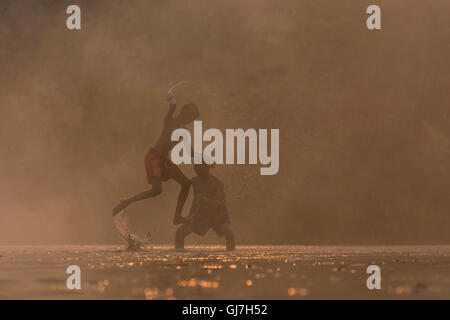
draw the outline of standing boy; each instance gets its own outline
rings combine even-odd
[[[184,218],[184,224],[177,229],[175,240],[175,249],[184,249],[184,238],[190,234],[195,233],[202,236],[211,228],[220,236],[225,236],[227,250],[235,250],[235,243],[234,234],[232,230],[228,211],[225,204],[225,195],[223,183],[216,177],[210,173],[210,166],[206,164],[197,164],[193,166],[197,176],[191,179],[191,183],[194,191],[194,198],[188,218]]]

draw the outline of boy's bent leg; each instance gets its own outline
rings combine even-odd
[[[126,208],[126,207],[134,202],[142,200],[160,195],[162,191],[161,178],[160,176],[155,176],[153,177],[152,178],[152,188],[149,190],[140,193],[127,199],[121,200],[120,202],[113,210],[112,216],[114,217],[117,214],[122,210]]]
[[[184,224],[178,228],[176,232],[175,239],[175,249],[184,249],[184,241],[185,237],[192,233],[192,230],[190,226],[186,224]]]
[[[230,251],[235,250],[235,240],[234,233],[231,227],[231,224],[229,223],[225,223],[221,225],[220,225],[219,229],[222,235],[224,235],[226,240],[226,249]]]

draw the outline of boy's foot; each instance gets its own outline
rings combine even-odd
[[[117,206],[113,209],[112,213],[112,217],[116,216],[117,214],[128,206],[128,202],[125,200],[121,200]]]
[[[227,241],[226,246],[227,251],[234,251],[235,249],[235,245],[234,241]]]

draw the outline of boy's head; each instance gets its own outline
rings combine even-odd
[[[209,165],[205,163],[201,163],[203,164],[194,164],[194,170],[198,177],[199,176],[204,176],[209,174],[210,170],[213,166],[214,165]]]
[[[180,112],[177,118],[180,121],[181,125],[189,124],[190,123],[199,117],[199,111],[197,106],[193,103],[188,103],[182,107]]]

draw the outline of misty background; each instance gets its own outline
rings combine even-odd
[[[259,165],[218,165],[212,172],[225,182],[231,218],[238,244],[437,244],[450,242],[450,128],[449,124],[450,52],[450,3],[445,0],[352,1],[310,0],[147,1],[137,0],[118,1],[2,0],[0,6],[0,244],[95,243],[118,243],[120,239],[111,221],[111,210],[121,198],[148,188],[143,160],[148,149],[158,137],[167,105],[164,99],[168,89],[178,81],[191,80],[198,85],[179,89],[179,104],[192,101],[199,105],[204,128],[280,128],[280,170],[276,176],[259,176]],[[150,231],[156,243],[172,243],[176,227],[171,224],[178,190],[175,182],[164,183],[162,196],[131,205],[128,211],[138,234]],[[366,28],[366,7],[371,4],[381,5],[382,30],[370,31]],[[71,3],[81,6],[82,31],[66,29],[66,9]],[[211,232],[204,238],[190,236],[186,244],[224,241]],[[192,167],[183,164],[182,169],[189,178],[193,176]],[[190,198],[185,206],[184,215],[190,205]]]

